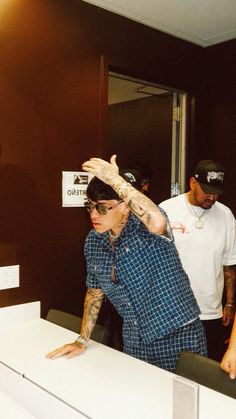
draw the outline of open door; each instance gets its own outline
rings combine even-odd
[[[110,71],[108,89],[108,118],[107,141],[107,157],[113,154],[117,154],[119,166],[128,168],[139,162],[152,169],[150,196],[157,203],[182,192],[185,184],[185,126],[186,98],[184,93],[174,91],[168,88],[144,81],[131,78]]]

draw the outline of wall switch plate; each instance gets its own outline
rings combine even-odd
[[[19,265],[11,265],[13,266],[8,266],[0,267],[0,290],[5,289],[7,289],[19,287]]]

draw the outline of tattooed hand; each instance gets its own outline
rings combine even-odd
[[[66,344],[59,348],[55,349],[46,355],[46,358],[49,359],[55,359],[64,356],[68,359],[81,354],[85,351],[86,347],[85,345],[80,343],[76,341],[69,344]]]
[[[69,358],[82,354],[86,350],[87,344],[96,322],[102,303],[104,295],[103,290],[99,289],[88,288],[86,293],[84,305],[84,310],[81,328],[80,333],[81,340],[78,339],[74,342],[66,344],[61,347],[55,349],[47,354],[45,358],[51,359],[55,359],[62,356]]]
[[[113,155],[110,160],[110,163],[106,161],[99,158],[92,158],[82,164],[82,169],[93,174],[98,178],[108,185],[112,185],[114,178],[118,177],[119,175],[119,169],[116,163],[116,155]]]

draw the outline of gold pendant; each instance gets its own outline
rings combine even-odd
[[[198,219],[195,223],[195,227],[198,229],[202,229],[204,226],[204,222],[200,219]]]

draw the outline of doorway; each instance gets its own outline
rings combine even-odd
[[[177,92],[167,88],[112,72],[109,72],[108,97],[108,114],[107,147],[108,155],[117,154],[117,164],[123,168],[131,168],[140,163],[151,170],[152,174],[150,186],[150,196],[156,203],[183,192],[185,183],[185,160],[186,148],[185,131],[186,96],[185,92]]]

